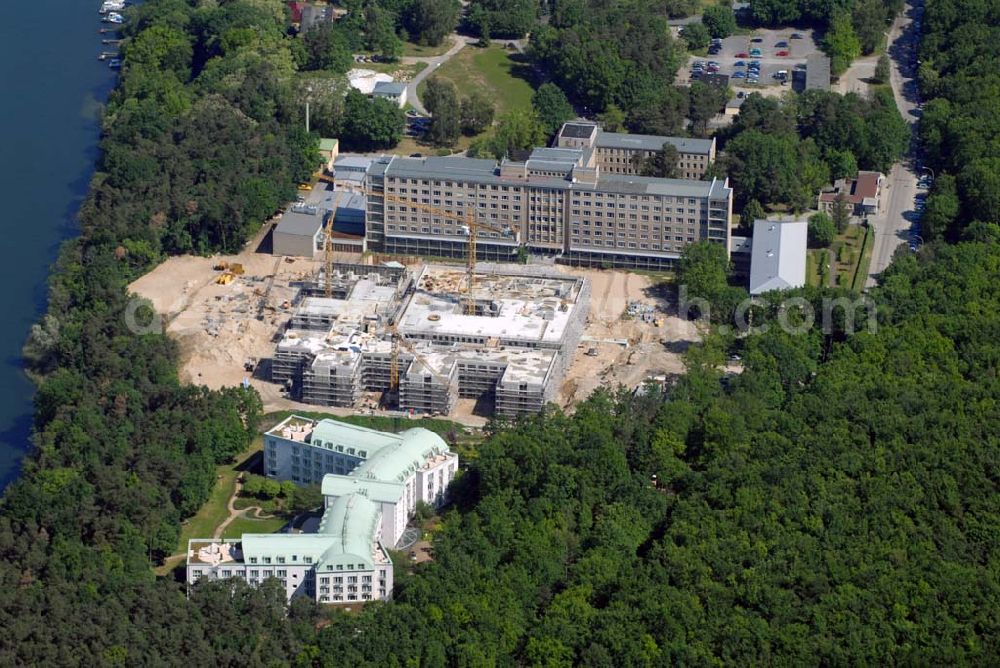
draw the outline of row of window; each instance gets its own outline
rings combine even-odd
[[[332,595],[332,601],[335,602],[344,601],[345,599],[343,595]],[[357,594],[347,594],[346,600],[351,601],[359,600]],[[331,602],[331,596],[327,595],[323,595],[319,597],[321,602]],[[361,595],[361,600],[372,600],[372,596],[369,592]],[[385,591],[383,589],[380,593],[380,598],[385,598]]]
[[[597,247],[602,246],[634,249],[653,250],[657,251],[661,250],[666,251],[683,249],[686,244],[672,244],[664,243],[661,245],[656,243],[630,242],[607,240],[606,241],[585,239],[581,241],[577,239],[573,239],[574,244]]]
[[[572,202],[575,205],[581,204],[590,205],[592,199],[595,203],[602,198],[606,201],[617,197],[618,200],[626,200],[630,202],[649,202],[659,204],[685,204],[694,205],[699,203],[700,198],[686,198],[682,196],[656,195],[629,195],[601,192],[580,191],[574,193],[574,196],[578,196],[583,199],[573,199]]]
[[[629,223],[617,222],[617,229],[622,230],[626,229],[633,230],[639,230],[649,232],[671,233],[673,227],[665,227],[653,225],[634,223]],[[574,230],[581,227],[586,228],[590,228],[592,224],[594,228],[600,228],[604,227],[603,221],[592,221],[584,220],[582,221],[573,221],[571,224]],[[695,223],[688,223],[687,232],[692,235],[695,231]],[[615,228],[615,224],[609,221],[607,226],[610,230]]]
[[[631,232],[626,234],[622,233],[615,234],[614,232],[608,232],[606,236],[609,240],[614,238],[623,239],[637,239],[647,240],[651,238],[649,234]],[[695,235],[690,235],[686,237],[678,235],[673,236],[673,241],[686,241],[692,244],[695,240]],[[592,237],[599,238],[604,236],[601,231],[595,231]],[[591,236],[590,230],[584,230],[582,235],[585,239]],[[669,235],[664,234],[661,241],[667,242],[671,240]],[[572,234],[574,240],[578,240],[580,234],[574,230]],[[652,240],[660,241],[659,235],[653,235]]]
[[[286,556],[278,556],[273,560],[279,564],[286,564]],[[260,557],[260,563],[267,564],[272,564],[272,557]],[[303,556],[302,563],[307,564],[312,564],[312,556]],[[299,555],[291,555],[290,560],[291,563],[299,563]],[[258,557],[250,557],[247,561],[253,565],[258,563]]]
[[[588,200],[618,200],[652,202],[664,204],[677,202],[678,203],[697,204],[700,198],[663,195],[638,195],[606,192],[602,191],[575,191],[574,194]],[[462,193],[470,199],[487,198],[485,191],[511,192],[510,201],[521,202],[519,193],[524,186],[501,186],[493,185],[487,186],[478,184],[481,190],[477,193],[474,189],[477,184],[465,183],[457,183],[456,187],[471,188],[470,192]],[[542,193],[536,191],[529,196],[527,201],[542,203],[561,200],[564,193],[557,191]],[[442,191],[433,191],[434,196],[447,198],[455,194]],[[463,202],[455,200],[455,204],[449,199],[444,199],[444,206],[462,206]],[[433,200],[422,198],[420,203],[441,205],[441,199]],[[411,189],[413,195],[431,195],[431,191]],[[487,199],[504,201],[508,197],[504,195],[490,195]],[[408,194],[407,188],[398,188],[398,193]],[[444,182],[444,187],[452,187],[452,182]],[[397,191],[390,188],[386,191],[391,194]],[[387,209],[392,210],[392,204],[386,204]],[[574,199],[573,204],[579,204],[580,200]]]
[[[305,444],[301,447],[297,444],[293,443],[291,448],[292,454],[297,454],[301,451],[307,456],[313,451],[312,448],[323,448],[352,456],[363,458],[367,458],[367,451],[363,450],[356,450],[355,448],[342,445],[336,445],[331,442],[323,442],[319,440],[313,440],[310,444]],[[272,448],[277,448],[276,444],[272,444]]]
[[[339,584],[343,584],[345,580],[345,576],[324,576],[319,578],[320,585],[329,585],[331,582],[336,585]],[[358,584],[358,576],[354,575],[355,576],[346,576],[346,582],[349,584]],[[372,583],[372,575],[361,576],[361,583]],[[384,571],[380,574],[383,576],[380,581],[383,585],[385,584]]]

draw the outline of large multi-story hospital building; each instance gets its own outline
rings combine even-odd
[[[460,257],[466,253],[469,228],[462,220],[473,216],[478,225],[478,258],[500,261],[515,261],[522,245],[533,253],[550,255],[568,264],[656,269],[672,267],[687,244],[706,239],[729,248],[733,191],[727,181],[671,179],[638,176],[625,166],[633,162],[615,163],[616,150],[596,142],[589,145],[535,149],[525,161],[440,157],[414,158],[384,157],[375,160],[367,173],[366,245],[372,250],[405,255]],[[714,155],[714,145],[705,155]]]

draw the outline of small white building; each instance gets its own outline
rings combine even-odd
[[[372,95],[376,85],[385,82],[392,82],[392,77],[386,74],[367,69],[360,68],[350,69],[347,75],[350,86],[362,93],[366,95]]]
[[[381,98],[389,100],[401,108],[404,107],[407,101],[407,87],[405,83],[393,82],[383,82],[381,81],[375,84],[372,94],[374,98]]]
[[[780,221],[758,220],[754,222],[751,258],[749,291],[752,296],[772,291],[794,289],[805,285],[807,237],[807,221]]]

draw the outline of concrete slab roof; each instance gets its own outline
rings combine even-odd
[[[601,132],[598,136],[596,143],[597,147],[637,150],[657,151],[661,150],[664,143],[669,143],[675,146],[680,153],[709,155],[714,143],[714,139],[701,139],[620,133]]]
[[[750,294],[755,295],[777,290],[793,289],[805,285],[806,261],[807,226],[806,221],[780,221],[758,220],[754,224],[751,257]]]
[[[297,211],[290,209],[283,214],[274,232],[299,236],[305,236],[313,238],[324,224],[325,210],[317,209],[311,213],[303,211]]]
[[[578,139],[586,139],[592,136],[597,126],[596,124],[587,122],[566,122],[563,126],[559,134],[561,136]]]
[[[405,83],[379,81],[381,82],[376,83],[373,90],[373,95],[383,95],[398,96],[403,94],[407,87]]]

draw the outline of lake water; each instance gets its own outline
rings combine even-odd
[[[0,99],[0,220],[3,236],[4,261],[0,263],[0,483],[3,487],[16,476],[20,459],[27,452],[32,419],[32,385],[24,375],[19,353],[28,331],[46,307],[46,278],[61,241],[77,233],[75,214],[85,193],[97,155],[100,107],[114,83],[114,74],[96,57],[102,48],[98,13],[99,0],[34,0],[24,3],[5,2],[0,13],[0,83],[4,92]]]

